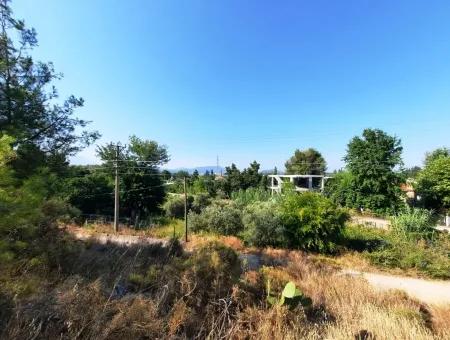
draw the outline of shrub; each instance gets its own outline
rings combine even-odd
[[[209,195],[204,193],[200,193],[200,194],[194,196],[194,199],[192,203],[191,210],[196,213],[198,213],[202,212],[205,208],[211,204],[211,200]]]
[[[235,201],[237,205],[242,206],[246,206],[252,203],[263,201],[268,201],[271,197],[270,191],[260,188],[249,188],[245,190],[240,190],[231,194],[231,198]]]
[[[222,298],[228,294],[232,289],[233,285],[237,283],[241,274],[241,263],[237,254],[234,250],[220,243],[212,241],[202,246],[193,254],[191,266],[192,273],[195,277],[194,281],[198,282],[198,290],[201,295],[218,298]]]
[[[166,216],[172,218],[184,218],[185,202],[184,196],[178,195],[174,195],[170,197],[169,197],[162,207],[165,212]],[[194,200],[192,196],[188,196],[187,208],[190,209]]]
[[[405,270],[414,270],[433,278],[447,279],[450,278],[450,259],[448,255],[450,252],[450,238],[446,233],[435,232],[433,239],[411,237],[395,230],[389,231],[352,225],[348,225],[344,230],[343,237],[345,246],[349,249],[365,252],[362,255],[369,259],[371,263],[381,267],[398,268]]]
[[[194,232],[205,231],[227,235],[237,235],[243,228],[241,217],[241,212],[232,202],[215,202],[215,204],[206,208],[199,214],[192,212],[189,215],[189,220],[191,228]]]
[[[417,270],[433,278],[450,279],[450,259],[448,255],[450,252],[450,241],[448,236],[444,234],[437,236],[433,242],[423,240],[418,240],[406,239],[397,235],[392,234],[385,246],[378,250],[367,254],[368,257],[374,264],[391,268],[412,269]]]
[[[279,215],[276,210],[276,205],[272,202],[258,202],[251,204],[244,210],[243,219],[244,230],[241,235],[245,242],[250,245],[259,247],[262,246],[281,246],[285,244],[284,233],[284,229]]]
[[[336,242],[340,239],[341,232],[348,217],[347,212],[343,209],[337,207],[328,199],[319,194],[310,192],[300,194],[292,193],[284,196],[280,200],[280,206],[281,220],[284,226],[287,240],[288,246],[295,248],[299,248],[316,251],[327,252],[333,251],[336,247]]]
[[[391,226],[394,232],[398,233],[401,236],[408,238],[430,238],[434,234],[435,230],[433,226],[432,216],[431,212],[425,209],[413,208],[409,208],[404,212],[399,214],[391,218]]]
[[[379,248],[383,245],[385,245],[387,241],[385,240],[388,234],[386,230],[376,228],[372,228],[359,225],[347,224],[343,230],[342,236],[343,240],[343,245],[347,248],[352,250],[361,251],[373,251]]]

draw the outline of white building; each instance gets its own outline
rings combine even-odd
[[[300,192],[311,191],[323,191],[325,183],[324,181],[332,177],[321,175],[268,175],[271,184],[269,188],[272,194],[282,192],[283,183],[292,183],[296,191]]]

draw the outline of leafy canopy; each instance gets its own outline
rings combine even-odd
[[[120,148],[118,155],[118,167],[120,182],[120,199],[122,212],[133,218],[137,218],[141,216],[145,216],[159,211],[159,206],[163,203],[165,195],[165,190],[163,180],[163,176],[158,167],[168,162],[170,158],[166,146],[160,145],[155,141],[141,139],[135,136],[131,136],[127,145]],[[116,145],[110,143],[97,148],[97,153],[104,163],[103,166],[110,169],[110,175],[113,176],[116,156]]]
[[[83,99],[71,96],[61,103],[57,103],[58,95],[57,89],[52,85],[53,81],[61,78],[61,74],[56,73],[52,63],[35,62],[29,53],[38,43],[35,30],[26,27],[24,21],[13,18],[9,0],[0,0],[0,134],[7,134],[14,137],[18,158],[33,160],[37,166],[42,166],[42,162],[51,157],[61,160],[65,160],[66,156],[73,154],[95,141],[99,136],[98,132],[91,132],[84,129],[89,122],[73,116],[74,110],[83,105]]]
[[[417,178],[417,190],[425,207],[438,210],[446,209],[450,209],[450,155],[440,154],[439,156],[430,158],[428,155],[424,169],[420,172]]]
[[[286,174],[305,174],[320,175],[325,173],[326,169],[326,162],[320,152],[312,148],[304,150],[295,150],[294,154],[285,164],[286,170]]]
[[[400,186],[403,180],[403,175],[396,169],[402,165],[401,153],[403,149],[401,145],[401,141],[396,137],[390,136],[381,130],[375,129],[365,129],[361,137],[357,136],[352,139],[348,145],[347,153],[344,159],[347,163],[347,167],[353,178],[353,183],[349,189],[349,193],[352,197],[352,203],[353,207],[363,207],[376,212],[385,212],[397,210],[402,204]]]

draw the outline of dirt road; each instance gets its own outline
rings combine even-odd
[[[439,305],[445,305],[450,304],[450,281],[427,280],[423,279],[398,276],[383,274],[362,272],[350,270],[343,270],[342,273],[347,275],[356,276],[361,276],[376,289],[384,291],[393,289],[397,290],[401,290],[405,292],[409,295],[425,303]]]
[[[68,231],[77,239],[81,240],[85,240],[92,239],[101,244],[112,243],[120,245],[131,245],[140,244],[144,245],[155,244],[159,244],[166,245],[168,241],[163,239],[149,237],[145,236],[127,235],[116,234],[98,233],[89,233],[82,230],[72,230],[74,229]]]

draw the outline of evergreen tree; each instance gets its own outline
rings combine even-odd
[[[321,175],[325,173],[326,167],[326,162],[320,152],[312,148],[304,150],[295,150],[294,154],[285,164],[286,170],[286,174],[317,175]]]
[[[0,0],[0,135],[8,134],[15,139],[14,145],[17,155],[15,168],[22,171],[23,175],[29,175],[38,167],[43,165],[60,167],[66,163],[66,157],[75,153],[96,140],[100,135],[96,132],[90,132],[83,129],[89,122],[73,116],[75,109],[83,105],[83,99],[71,96],[61,104],[57,104],[58,92],[52,83],[62,76],[55,71],[52,63],[35,62],[30,54],[31,50],[38,45],[36,31],[26,27],[24,21],[13,18],[9,0]]]

